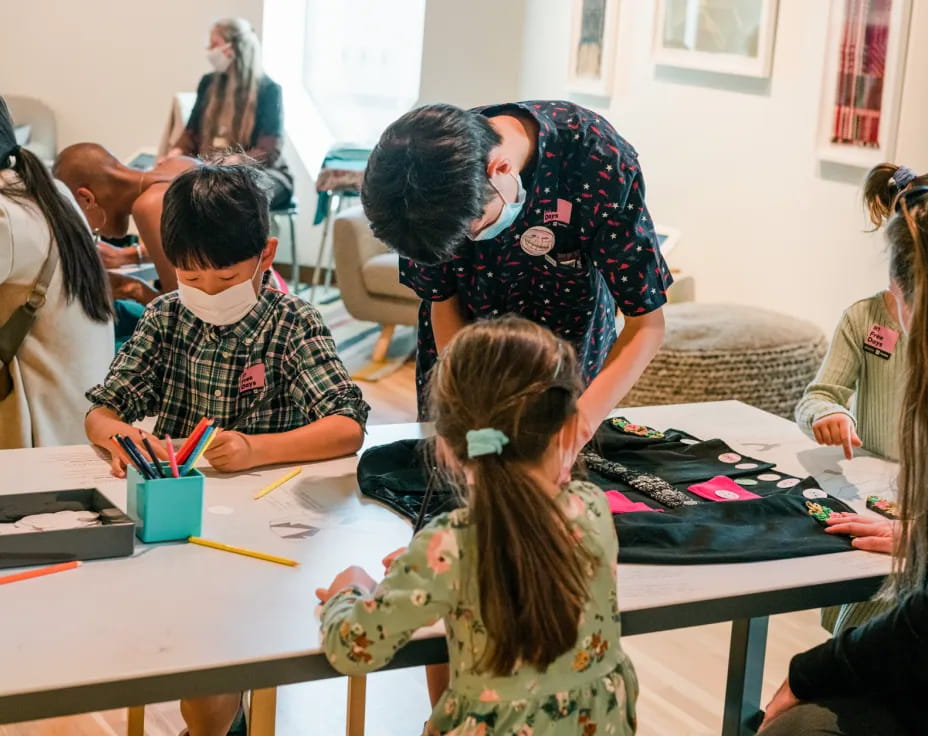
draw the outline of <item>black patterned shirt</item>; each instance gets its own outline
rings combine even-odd
[[[516,113],[532,115],[539,127],[534,165],[521,173],[528,199],[515,222],[494,239],[463,243],[454,259],[435,266],[424,266],[401,258],[400,279],[423,299],[419,316],[419,344],[417,352],[417,380],[423,412],[422,389],[436,357],[429,303],[458,296],[469,320],[488,318],[514,313],[544,325],[575,346],[583,376],[587,382],[597,375],[616,337],[616,309],[629,316],[639,316],[662,307],[672,278],[662,256],[645,200],[645,186],[635,149],[617,133],[608,121],[592,111],[567,101],[531,101],[477,108],[486,117]]]

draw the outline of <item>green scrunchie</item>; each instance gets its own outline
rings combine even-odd
[[[466,433],[466,437],[468,449],[468,457],[473,458],[490,454],[501,454],[503,447],[509,443],[509,439],[506,434],[498,430],[491,428],[482,428],[484,429],[471,430]]]

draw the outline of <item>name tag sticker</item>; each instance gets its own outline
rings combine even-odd
[[[572,212],[572,202],[562,199],[556,199],[556,210],[548,210],[544,212],[544,223],[547,224],[551,222],[559,222],[569,224]]]
[[[240,379],[239,386],[239,390],[240,394],[260,388],[263,388],[266,384],[266,371],[264,363],[258,363],[244,370]]]
[[[882,359],[887,360],[892,356],[899,337],[899,333],[892,329],[875,323],[871,328],[869,333],[863,344],[863,350],[876,356]]]

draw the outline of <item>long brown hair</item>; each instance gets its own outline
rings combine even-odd
[[[109,281],[100,259],[91,233],[75,206],[56,185],[46,166],[31,152],[23,148],[17,148],[14,153],[0,161],[0,171],[10,168],[18,177],[17,183],[2,188],[2,194],[10,199],[35,208],[46,220],[53,242],[52,247],[57,247],[61,266],[63,292],[67,303],[78,302],[87,317],[94,322],[107,323],[114,317]],[[5,101],[0,96],[0,139],[13,139],[13,122]]]
[[[234,54],[231,66],[225,73],[215,73],[208,91],[208,102],[201,122],[200,139],[200,155],[212,151],[212,140],[218,133],[217,127],[220,120],[231,117],[231,128],[228,134],[230,138],[224,148],[238,145],[246,149],[250,147],[255,121],[258,92],[263,73],[260,44],[256,32],[247,20],[240,18],[228,18],[216,22],[213,27],[225,41],[231,45]],[[235,88],[230,96],[229,87]]]
[[[452,340],[432,374],[430,382],[430,410],[444,448],[470,480],[465,484],[457,474],[477,538],[477,579],[481,616],[486,626],[488,643],[480,667],[499,676],[509,675],[519,661],[542,670],[575,645],[580,615],[589,597],[589,572],[593,556],[572,537],[570,525],[554,498],[528,473],[543,460],[556,433],[574,416],[581,383],[572,348],[539,325],[514,317],[491,322],[483,321],[464,328]],[[510,439],[500,453],[468,458],[468,430],[495,428]]]
[[[928,570],[928,440],[928,176],[918,176],[909,170],[890,164],[881,164],[869,172],[865,185],[865,198],[874,226],[886,222],[885,233],[889,248],[892,276],[899,286],[911,311],[907,352],[907,370],[900,424],[900,465],[897,483],[901,522],[894,549],[894,574],[888,578],[883,590],[883,596],[894,598],[926,585]]]

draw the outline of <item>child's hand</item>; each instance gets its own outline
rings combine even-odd
[[[899,522],[886,519],[880,519],[848,513],[837,513],[830,516],[826,521],[826,533],[837,534],[843,534],[852,536],[852,546],[861,550],[887,554],[892,554],[896,535],[899,530]]]
[[[812,429],[816,440],[820,445],[835,446],[843,446],[845,457],[849,460],[853,458],[853,447],[861,447],[862,443],[855,430],[854,421],[845,413],[836,413],[827,416],[812,424]]]
[[[235,431],[226,431],[220,430],[206,452],[205,457],[212,467],[221,472],[236,472],[255,467],[254,450],[246,434]]]
[[[799,700],[792,691],[787,678],[782,684],[772,699],[765,708],[765,715],[758,733],[763,732],[767,726],[780,715],[791,708],[799,704]]]
[[[144,459],[148,462],[152,461],[142,441],[143,436],[147,438],[155,451],[157,460],[168,460],[165,444],[152,435],[146,433],[130,425],[126,424],[115,433],[131,439],[140,450]],[[107,448],[111,455],[110,461],[112,474],[118,478],[124,478],[126,474],[126,466],[130,463],[129,459],[114,438],[110,438]]]
[[[394,561],[401,555],[407,551],[407,547],[401,547],[387,555],[382,561],[386,572],[388,573]]]
[[[316,594],[322,603],[326,603],[330,598],[339,592],[348,588],[357,587],[368,592],[373,591],[376,586],[376,581],[362,568],[357,566],[353,566],[346,569],[337,575],[331,584],[328,589],[320,588],[316,590]]]

